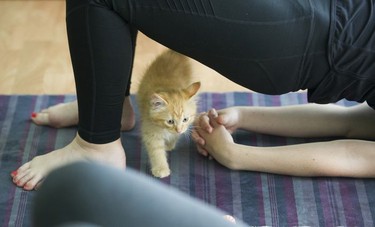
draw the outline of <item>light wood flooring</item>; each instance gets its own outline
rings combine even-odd
[[[0,94],[70,94],[75,93],[74,81],[68,48],[65,24],[65,0],[0,0]],[[139,34],[134,67],[131,93],[137,92],[137,83],[145,68],[165,47],[151,40],[142,34]],[[200,64],[194,61],[194,75],[198,77],[202,82],[202,91],[246,91],[246,89],[233,83],[215,72]]]

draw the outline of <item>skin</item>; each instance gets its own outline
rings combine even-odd
[[[120,139],[106,144],[95,144],[86,142],[77,134],[71,143],[61,149],[55,150],[43,155],[34,157],[32,160],[24,164],[19,168],[11,173],[11,176],[14,183],[25,190],[33,190],[38,188],[41,184],[46,176],[53,170],[59,167],[78,161],[94,161],[120,169],[125,169],[125,161],[126,159],[125,152]],[[38,113],[34,113],[32,117],[33,122],[39,125],[46,125],[58,128],[76,125],[78,122],[78,111],[77,102],[59,104],[51,107]],[[129,130],[133,128],[135,123],[135,117],[133,108],[129,97],[126,97],[123,105],[122,130]]]
[[[121,144],[121,140],[119,139],[111,143],[98,145],[89,143],[80,138],[78,133],[71,143],[61,149],[55,150],[44,155],[34,157],[32,160],[24,164],[11,174],[14,183],[25,190],[30,190],[37,189],[43,181],[46,176],[53,170],[59,167],[78,161],[93,161],[120,169],[125,169],[125,152]]]
[[[375,159],[375,142],[369,140],[375,140],[375,111],[366,104],[350,107],[343,107],[335,105],[326,105],[306,104],[308,105],[273,107],[233,107],[218,111],[214,110],[201,114],[195,123],[195,130],[192,135],[193,139],[196,143],[199,151],[202,155],[211,156],[223,165],[231,169],[265,172],[298,176],[334,176],[357,177],[375,177],[375,167],[373,163]],[[256,132],[289,137],[325,137],[334,136],[345,138],[331,141],[272,147],[258,147],[241,145],[234,142],[231,133],[240,128]]]
[[[42,110],[38,113],[33,113],[31,120],[38,125],[43,125],[52,127],[57,128],[62,128],[67,127],[74,126],[78,124],[78,105],[76,100],[71,102],[58,104],[50,107],[46,109]],[[131,102],[130,97],[126,97],[124,101],[123,108],[123,115],[121,124],[122,126],[122,131],[126,131],[130,130],[134,127],[135,121],[135,117],[133,109]]]

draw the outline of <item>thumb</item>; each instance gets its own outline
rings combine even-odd
[[[223,114],[219,115],[216,119],[217,123],[222,125],[226,125],[227,124],[229,120],[229,116],[225,114]]]
[[[215,128],[221,124],[217,121],[218,119],[218,114],[216,110],[215,109],[211,109],[208,113],[209,121],[210,119],[210,124]]]

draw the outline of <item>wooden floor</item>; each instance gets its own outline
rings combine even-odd
[[[75,93],[74,80],[68,49],[65,25],[65,0],[50,0],[46,1],[30,0],[0,0],[0,94],[68,94]],[[131,92],[135,94],[140,76],[147,65],[165,48],[140,33],[138,39]],[[246,89],[233,83],[206,67],[194,61],[194,75],[198,77],[202,83],[202,91],[246,91]]]

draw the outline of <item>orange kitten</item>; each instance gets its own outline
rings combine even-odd
[[[146,147],[151,167],[151,171],[154,176],[162,178],[170,175],[170,171],[167,159],[167,151],[173,150],[180,135],[187,131],[194,119],[197,110],[195,98],[194,98],[200,87],[200,82],[193,83],[190,62],[187,57],[170,50],[168,50],[156,58],[147,69],[140,83],[137,96],[138,103],[141,116],[141,130],[143,143]]]

